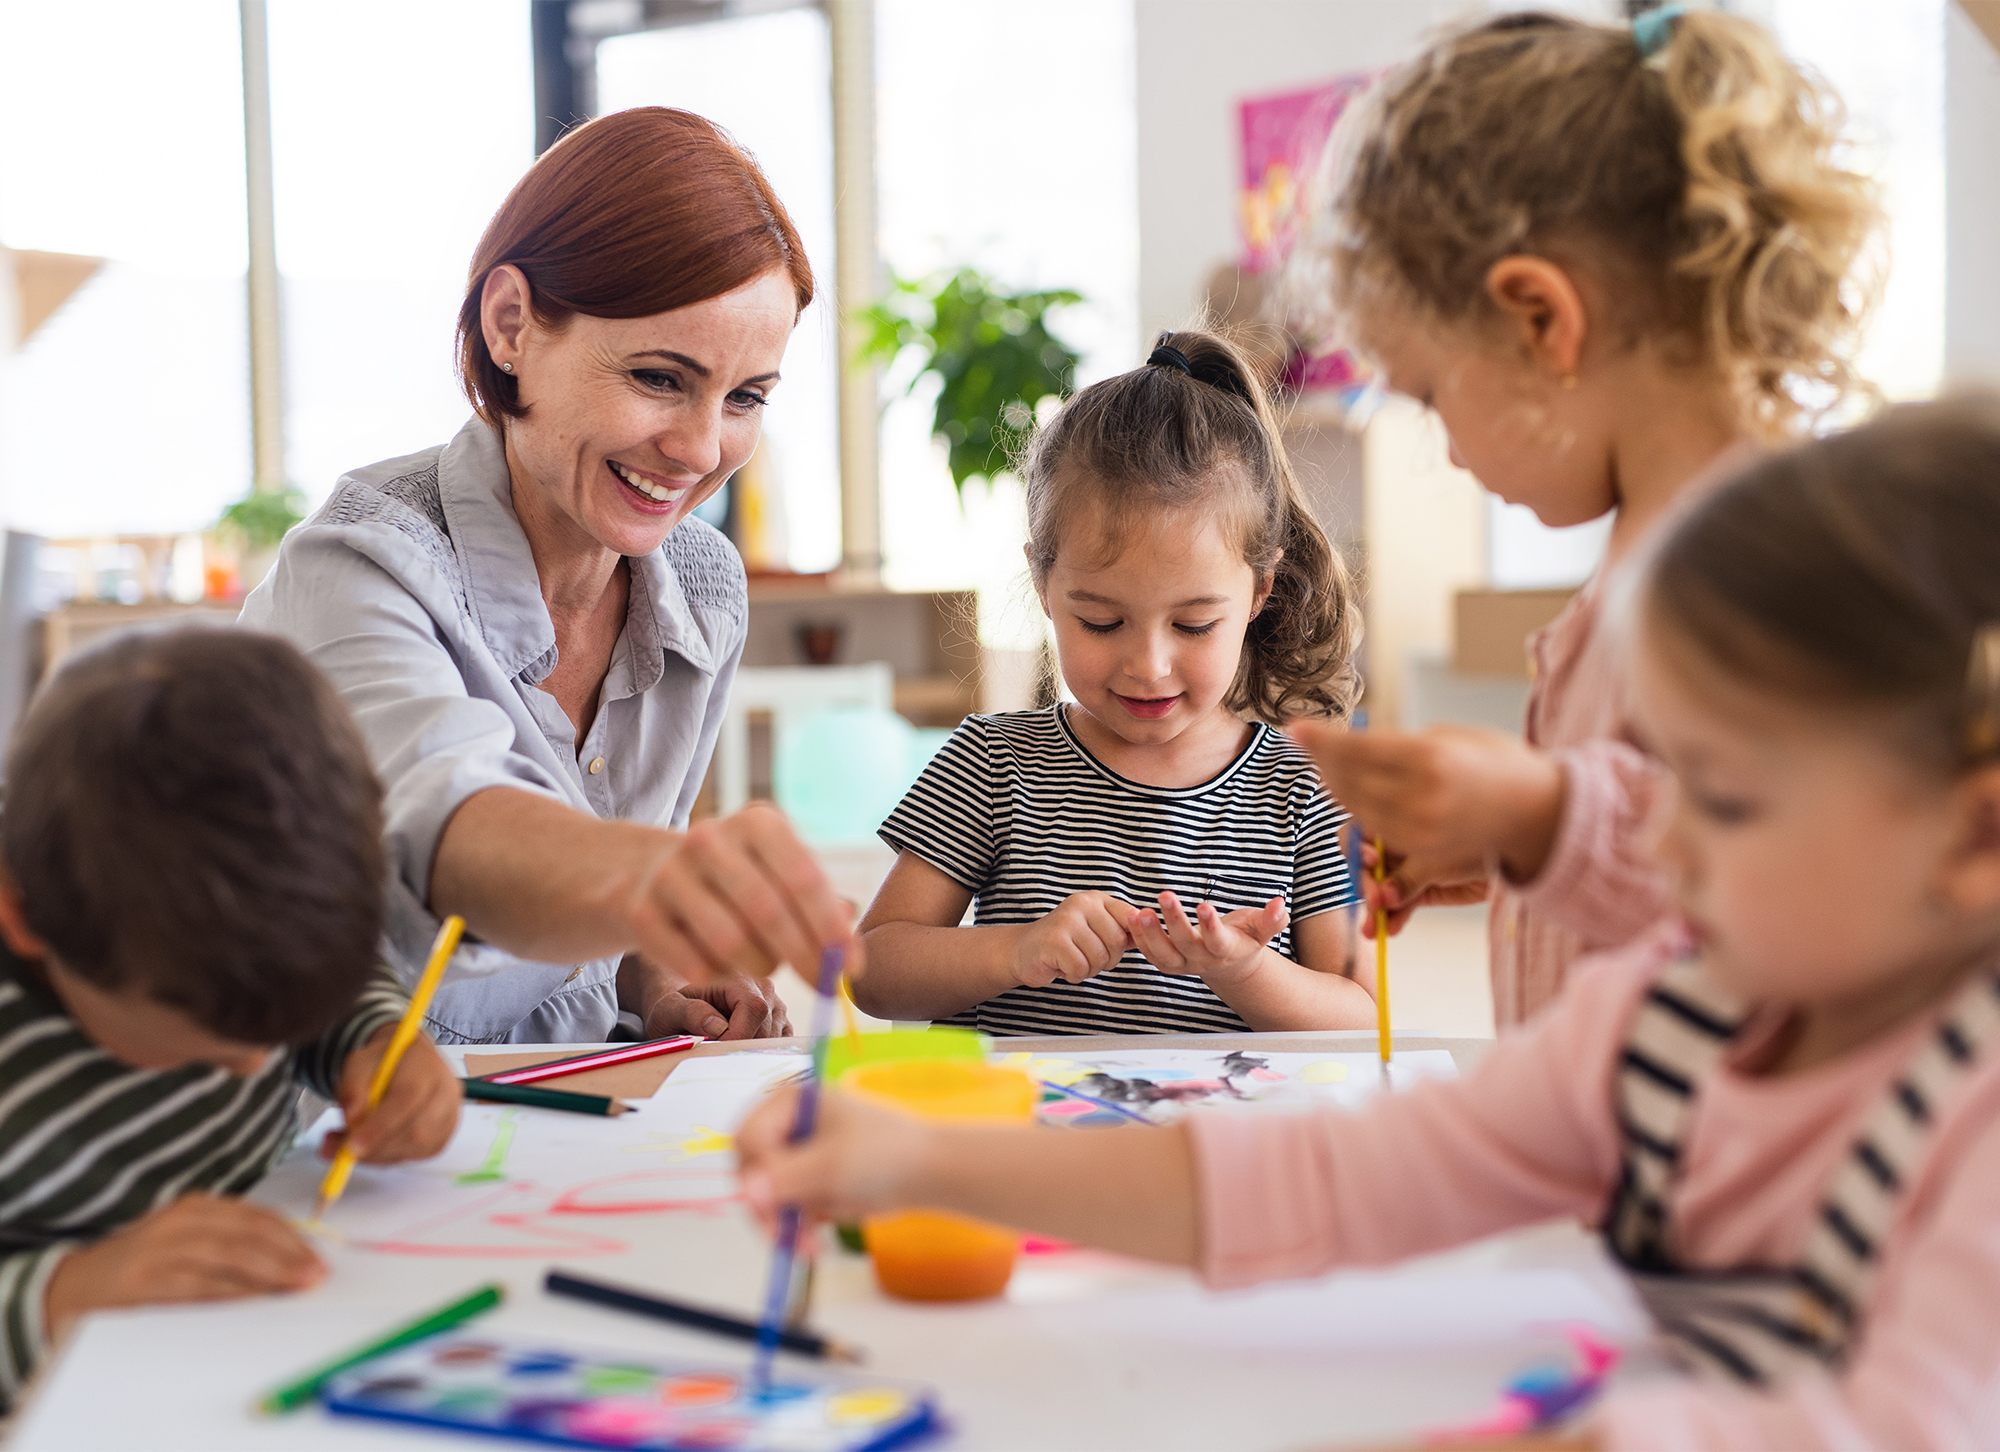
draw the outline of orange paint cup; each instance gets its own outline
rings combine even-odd
[[[999,1295],[1008,1283],[1019,1249],[1018,1233],[962,1216],[927,1209],[865,1217],[864,1237],[881,1287],[889,1295],[916,1300],[975,1299]],[[959,1122],[1032,1122],[1038,1088],[1025,1073],[963,1058],[895,1061],[861,1065],[842,1077],[843,1088],[928,1118]]]

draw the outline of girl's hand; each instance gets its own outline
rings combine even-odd
[[[421,1035],[406,1050],[381,1102],[370,1113],[366,1108],[367,1092],[396,1026],[386,1024],[347,1057],[338,1082],[338,1101],[346,1118],[346,1128],[330,1132],[319,1147],[322,1158],[331,1159],[344,1142],[350,1144],[358,1159],[375,1164],[431,1157],[443,1150],[455,1131],[463,1096],[458,1081],[429,1040]]]
[[[1223,916],[1208,902],[1197,905],[1195,924],[1190,926],[1179,898],[1170,891],[1159,895],[1157,915],[1149,910],[1131,910],[1127,919],[1134,942],[1150,962],[1164,972],[1195,975],[1212,985],[1235,985],[1255,971],[1267,945],[1290,921],[1283,898],[1274,897],[1259,909],[1238,909]]]
[[[1406,859],[1391,851],[1380,854],[1372,842],[1363,842],[1361,852],[1363,871],[1361,884],[1365,909],[1361,924],[1363,937],[1374,938],[1377,909],[1382,911],[1390,937],[1400,933],[1418,907],[1466,905],[1485,901],[1490,896],[1491,878],[1483,868],[1475,878],[1454,882],[1418,882]],[[1372,873],[1379,855],[1385,863],[1384,877],[1378,881]]]
[[[924,1121],[892,1108],[829,1089],[822,1090],[812,1138],[794,1146],[789,1139],[797,1112],[798,1087],[790,1087],[774,1093],[756,1106],[735,1133],[740,1185],[746,1203],[769,1230],[782,1205],[798,1204],[806,1227],[828,1220],[845,1221],[914,1202],[933,1131]]]
[[[1058,979],[1078,984],[1116,964],[1133,943],[1124,925],[1134,910],[1104,891],[1087,891],[1071,895],[1052,912],[1029,926],[1014,946],[1015,979],[1023,986],[1044,986]]]
[[[851,906],[834,891],[816,860],[780,811],[766,803],[753,803],[730,817],[695,823],[639,875],[636,894],[622,905],[640,955],[670,967],[698,986],[738,976],[767,977],[784,962],[814,982],[823,948],[838,945],[846,951],[845,972],[859,978],[863,967],[860,943],[853,929]]]
[[[1390,844],[1393,874],[1384,893],[1369,885],[1370,917],[1378,904],[1401,920],[1424,901],[1479,901],[1469,894],[1496,862],[1514,881],[1529,882],[1541,871],[1555,838],[1565,793],[1564,772],[1554,758],[1505,733],[1443,725],[1412,735],[1337,730],[1315,723],[1298,723],[1288,731],[1313,757],[1327,789],[1365,825],[1366,836]]]

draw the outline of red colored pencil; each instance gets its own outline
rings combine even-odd
[[[488,1082],[504,1085],[523,1084],[661,1055],[685,1051],[704,1041],[701,1036],[676,1036],[633,1044],[481,1076]]]

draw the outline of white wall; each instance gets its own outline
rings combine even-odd
[[[2000,152],[2000,55],[1959,8],[1952,4],[1945,14],[1946,160],[1946,246],[1945,375],[1947,382],[2000,384]]]
[[[1382,67],[1406,54],[1428,28],[1480,7],[1457,0],[1136,0],[1140,318],[1144,336],[1185,321],[1210,269],[1237,254],[1237,104],[1243,98],[1323,81],[1331,76]]]

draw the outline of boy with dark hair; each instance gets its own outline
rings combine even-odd
[[[116,1306],[223,1298],[307,1288],[326,1273],[314,1250],[281,1215],[238,1199],[292,1146],[301,1084],[341,1104],[358,1157],[378,1163],[434,1155],[455,1129],[459,1095],[449,1070],[427,1042],[410,1050],[378,1110],[362,1118],[368,1083],[407,1000],[378,960],[384,883],[380,789],[340,698],[295,648],[273,637],[233,630],[192,629],[121,637],[68,663],[27,713],[8,758],[0,835],[0,1408],[14,1399],[47,1345],[85,1311]]]

